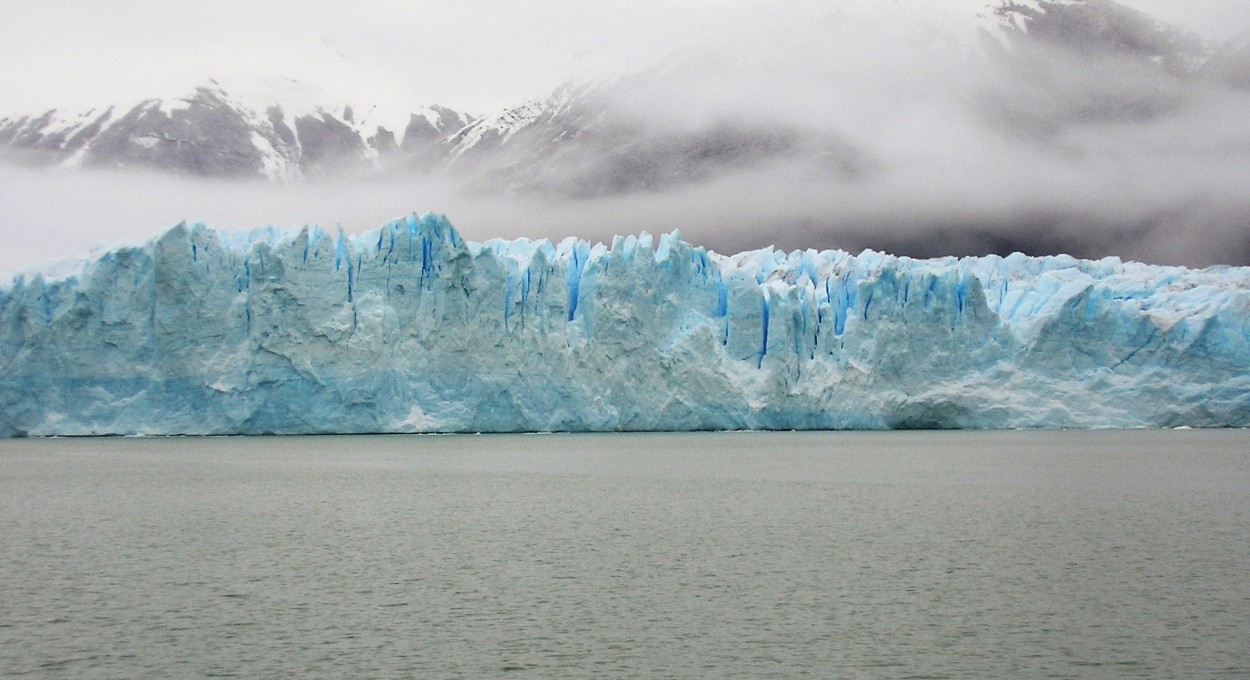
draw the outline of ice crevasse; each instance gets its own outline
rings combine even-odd
[[[1022,256],[919,260],[871,252],[757,250],[725,257],[685,242],[677,235],[616,237],[610,246],[580,240],[465,242],[444,217],[429,214],[397,220],[357,237],[311,228],[226,235],[199,224],[180,224],[143,245],[108,250],[69,274],[24,273],[0,288],[0,435],[201,434],[924,428],[1240,427],[1250,425],[1250,269],[1223,267],[1195,270],[1118,261]]]

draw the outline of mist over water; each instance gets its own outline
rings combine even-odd
[[[874,249],[915,256],[1067,253],[1092,259],[1109,255],[1170,265],[1250,264],[1250,72],[1246,40],[1210,40],[1106,0],[1039,4],[996,17],[993,3],[981,9],[901,3],[842,8],[816,3],[778,3],[737,29],[719,28],[645,70],[619,78],[595,94],[593,112],[608,111],[598,132],[550,157],[504,153],[479,166],[432,173],[315,180],[276,186],[117,172],[43,172],[1,168],[0,230],[8,235],[0,272],[59,257],[79,257],[97,242],[147,238],[185,218],[228,230],[312,224],[359,233],[412,211],[444,212],[467,238],[576,236],[602,242],[619,233],[681,231],[685,239],[727,254],[756,247]],[[672,157],[660,152],[686,140],[713,140],[730,139],[712,154],[697,145]],[[1227,24],[1246,22],[1246,12],[1233,13]]]

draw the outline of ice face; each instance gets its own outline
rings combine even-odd
[[[1250,426],[1250,269],[1216,268],[1199,271],[1121,262],[1023,256],[916,260],[875,253],[758,250],[724,257],[683,242],[677,234],[616,237],[610,247],[577,240],[465,242],[441,215],[411,216],[355,238],[311,228],[226,235],[200,225],[178,225],[146,244],[108,251],[73,274],[20,276],[0,290],[0,435],[565,431],[952,427],[971,428]]]

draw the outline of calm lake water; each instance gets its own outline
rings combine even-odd
[[[1250,431],[821,433],[254,438],[61,439],[0,442],[0,675],[60,678],[215,677],[533,677],[813,677],[1074,677],[1250,677]]]

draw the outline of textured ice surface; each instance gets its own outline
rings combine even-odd
[[[916,260],[875,253],[758,250],[725,258],[681,241],[677,235],[617,237],[609,247],[578,240],[465,242],[443,217],[425,214],[352,238],[314,228],[226,235],[200,225],[178,225],[149,243],[106,252],[72,274],[23,274],[0,290],[0,435],[51,434],[547,431],[951,427],[957,428],[1239,426],[1250,424],[1250,269],[1216,268],[1200,271],[1123,262],[1024,257]]]

